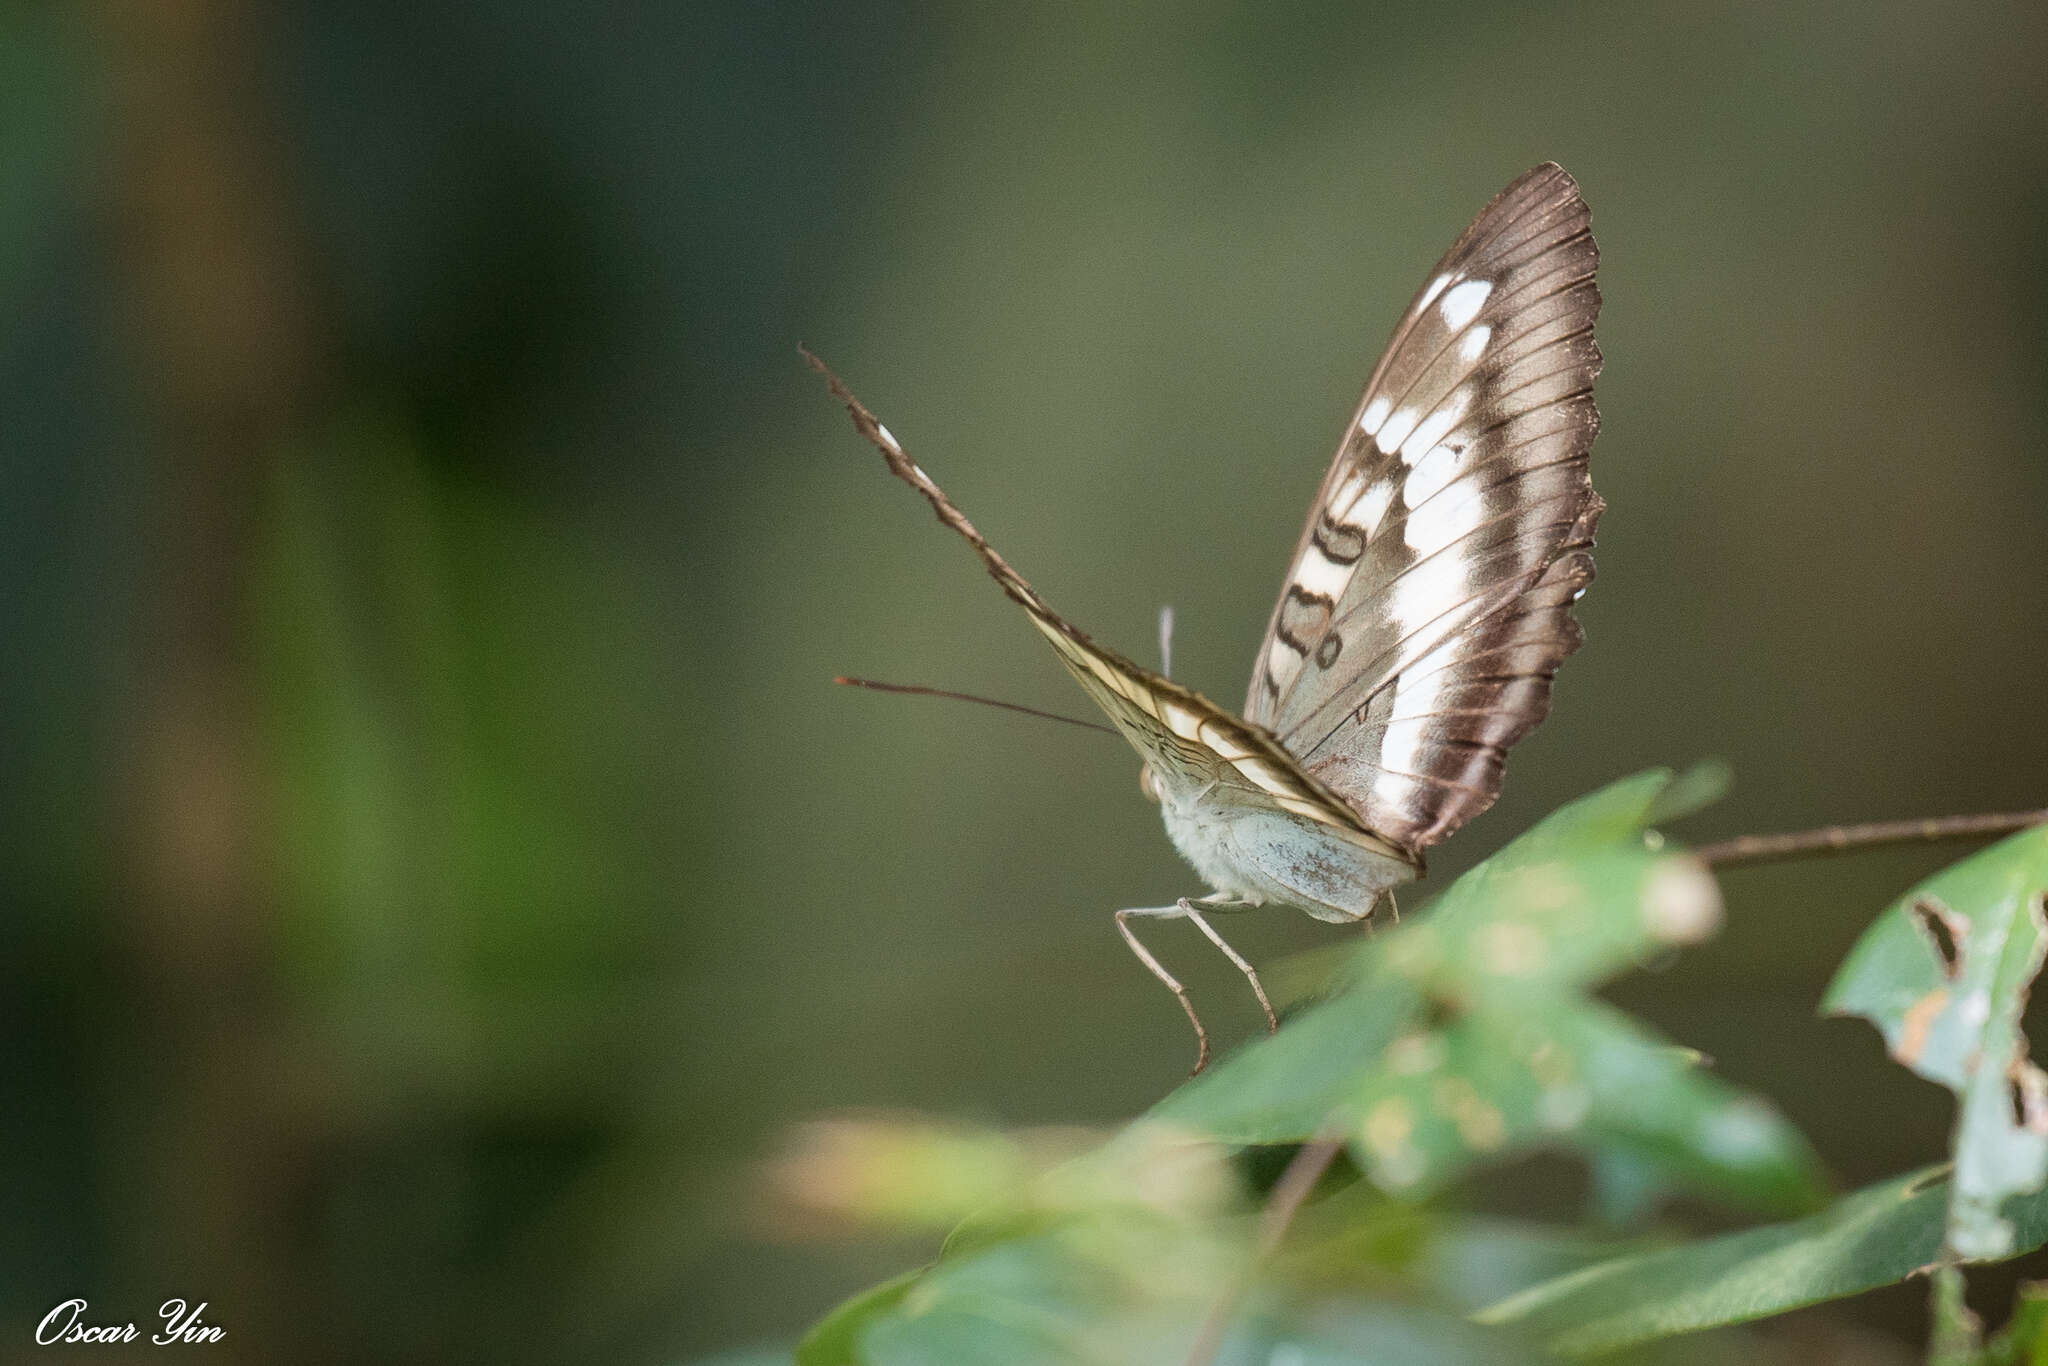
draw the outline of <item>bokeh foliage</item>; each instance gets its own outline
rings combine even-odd
[[[921,1366],[927,1362],[1241,1363],[1283,1360],[1753,1360],[1772,1340],[1725,1329],[1935,1274],[1935,1366],[1990,1366],[2043,1351],[2037,1287],[2024,1288],[2010,1324],[1988,1343],[1962,1296],[1962,1267],[2024,1254],[2048,1242],[2048,1149],[2022,1144],[2048,1126],[2026,1091],[2013,1024],[2041,963],[2031,933],[2048,913],[2047,826],[2027,830],[1939,873],[1881,916],[1846,963],[1828,1002],[1878,1018],[1901,1060],[1959,1092],[1953,1161],[1827,1201],[1812,1152],[1767,1104],[1697,1075],[1697,1056],[1658,1057],[1627,1018],[1583,998],[1586,986],[1667,944],[1699,942],[1718,924],[1719,892],[1701,864],[1647,825],[1675,786],[1653,771],[1570,804],[1453,884],[1423,916],[1363,943],[1320,1003],[1193,1080],[1100,1148],[1033,1181],[989,1182],[986,1205],[955,1229],[934,1264],[857,1295],[818,1324],[795,1351],[796,1366]],[[1535,1144],[1575,1151],[1591,1161],[1619,1148],[1665,1193],[1689,1189],[1755,1211],[1811,1210],[1802,1218],[1671,1246],[1592,1250],[1587,1231],[1537,1226],[1479,1228],[1452,1207],[1424,1216],[1415,1206],[1466,1174]],[[1296,1144],[1285,1173],[1262,1192],[1221,1179],[1231,1155]],[[1539,1258],[1494,1257],[1492,1284],[1429,1250],[1462,1239],[1544,1250]],[[812,1188],[866,1184],[858,1160],[810,1163]],[[1957,932],[1945,955],[1915,920],[1935,907]],[[1942,1008],[1963,1011],[1973,1041],[1963,1053]],[[1323,1166],[1341,1145],[1352,1166],[1331,1183]],[[1163,1174],[1206,1170],[1213,1179],[1162,1181]],[[1297,1179],[1336,1187],[1320,1199]],[[1819,1360],[1851,1347],[1814,1345]]]

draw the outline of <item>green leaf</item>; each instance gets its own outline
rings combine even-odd
[[[1650,1220],[1672,1189],[1660,1166],[1631,1150],[1625,1143],[1596,1147],[1588,1156],[1592,1188],[1589,1202],[1591,1217],[1600,1224],[1617,1229],[1638,1226]]]
[[[806,1335],[796,1348],[794,1359],[797,1366],[860,1366],[866,1359],[858,1352],[861,1337],[871,1323],[893,1311],[924,1274],[923,1268],[895,1277],[860,1293],[835,1308]]]
[[[1657,795],[1645,812],[1644,823],[1655,827],[1691,815],[1720,800],[1732,785],[1732,768],[1725,759],[1710,758],[1698,762],[1675,776]]]
[[[1302,1142],[1335,1112],[1350,1111],[1389,1043],[1425,1000],[1467,1002],[1492,998],[1497,990],[1569,992],[1668,942],[1674,921],[1697,938],[1718,923],[1719,895],[1696,863],[1650,851],[1643,837],[1643,820],[1672,778],[1661,769],[1618,782],[1559,810],[1452,885],[1428,913],[1365,942],[1340,994],[1290,1018],[1278,1035],[1248,1044],[1162,1101],[1148,1118],[1195,1126],[1228,1143]]]
[[[1547,860],[1574,849],[1633,840],[1651,821],[1662,799],[1678,779],[1671,769],[1658,767],[1625,777],[1556,809],[1503,849],[1490,863],[1505,859],[1522,862]]]
[[[1184,1361],[1206,1310],[1246,1265],[1247,1245],[1231,1225],[1159,1218],[1126,1207],[942,1260],[865,1328],[861,1341],[862,1366],[1017,1366],[1053,1361],[1123,1366]]]
[[[1444,1302],[1468,1315],[1509,1295],[1640,1248],[1611,1237],[1590,1236],[1580,1230],[1484,1216],[1441,1214],[1429,1217],[1409,1271],[1416,1281]]]
[[[1519,1325],[1560,1353],[1577,1356],[1613,1351],[1657,1338],[1753,1320],[1890,1284],[1931,1267],[1940,1258],[1950,1189],[1944,1168],[1931,1168],[1852,1193],[1819,1215],[1605,1262],[1509,1297],[1476,1315],[1482,1322]],[[2015,1224],[2015,1249],[2026,1250],[2048,1242],[2048,1197],[2036,1194],[2012,1200],[2001,1212]]]
[[[2015,1306],[2009,1322],[1996,1336],[1984,1354],[1990,1366],[2048,1366],[2048,1282],[2023,1282],[2017,1289]]]
[[[1422,1002],[1411,981],[1376,970],[1339,995],[1290,1017],[1279,1032],[1247,1044],[1167,1096],[1146,1116],[1150,1120],[1195,1128],[1224,1143],[1268,1144],[1304,1141],[1315,1135]]]
[[[1803,1140],[1769,1107],[1699,1073],[1695,1057],[1635,1029],[1624,1017],[1584,997],[1585,988],[1669,945],[1702,937],[1719,923],[1719,892],[1700,864],[1646,837],[1644,822],[1670,790],[1671,776],[1660,770],[1626,779],[1559,810],[1445,891],[1428,913],[1365,942],[1340,994],[1291,1018],[1276,1036],[1254,1042],[1166,1098],[1149,1118],[1191,1126],[1231,1144],[1298,1142],[1324,1131],[1348,1132],[1359,1163],[1382,1189],[1412,1197],[1424,1196],[1478,1162],[1533,1146],[1622,1147],[1691,1188],[1773,1213],[1809,1208],[1819,1194],[1817,1167]]]
[[[1182,1366],[1213,1308],[1233,1293],[1248,1265],[1248,1227],[1186,1225],[1123,1211],[979,1248],[966,1257],[944,1260],[862,1324],[857,1360],[864,1366],[1036,1366],[1049,1362],[1110,1366]],[[1365,1361],[1457,1366],[1476,1361],[1533,1366],[1539,1355],[1508,1331],[1472,1324],[1450,1304],[1387,1303],[1388,1272],[1318,1256],[1322,1272],[1314,1289],[1270,1273],[1248,1288],[1214,1359],[1216,1366],[1267,1366],[1274,1362],[1338,1366]],[[1532,1233],[1514,1253],[1527,1264],[1557,1263],[1562,1253],[1538,1248]],[[1475,1249],[1467,1246],[1449,1265],[1474,1270]],[[1380,1206],[1398,1222],[1414,1226],[1416,1215]]]
[[[1415,980],[1440,1002],[1506,1007],[1533,994],[1575,994],[1672,945],[1698,942],[1717,930],[1722,912],[1718,888],[1704,868],[1687,855],[1661,852],[1661,840],[1646,839],[1645,819],[1671,776],[1661,770],[1622,781],[1562,808],[1452,885],[1426,915],[1364,947],[1367,957],[1382,956],[1395,972]]]
[[[1591,1104],[1578,1141],[1597,1152],[1626,1153],[1672,1181],[1739,1206],[1783,1213],[1807,1212],[1824,1203],[1826,1192],[1817,1157],[1804,1136],[1769,1103],[1702,1070],[1698,1053],[1663,1040],[1606,1004],[1591,1000],[1573,1012],[1554,1039],[1560,1054],[1576,1060],[1590,1092]]]
[[[1997,1212],[2010,1195],[2039,1191],[2048,1177],[2048,1075],[2029,1061],[2020,1022],[2028,989],[2048,953],[2048,921],[2042,906],[2048,887],[2048,827],[2019,833],[1934,875],[1889,907],[1852,950],[1823,1000],[1824,1011],[1862,1015],[1878,1026],[1893,1057],[1918,1074],[1957,1092],[1959,1113],[1953,1143],[1956,1171],[1947,1237],[1948,1249],[1962,1259],[1995,1259],[2009,1254],[2014,1233]]]
[[[1293,1366],[1357,1366],[1361,1363],[1398,1363],[1402,1366],[1467,1366],[1483,1362],[1490,1366],[1536,1366],[1545,1359],[1531,1347],[1508,1336],[1442,1311],[1419,1306],[1384,1303],[1347,1303],[1304,1314],[1299,1321],[1239,1358],[1243,1366],[1289,1363]]]
[[[1047,1361],[1108,1361],[1109,1338],[1121,1327],[1112,1313],[1113,1298],[1051,1234],[989,1246],[975,1255],[935,1267],[890,1314],[880,1317],[869,1331],[862,1360],[870,1366],[990,1366]]]
[[[1588,1000],[1534,998],[1518,1002],[1516,1011],[1477,1010],[1436,1031],[1405,1035],[1368,1079],[1355,1108],[1354,1155],[1381,1188],[1413,1195],[1429,1193],[1482,1157],[1539,1146],[1567,1146],[1596,1152],[1622,1148],[1674,1180],[1741,1205],[1772,1210],[1809,1209],[1820,1197],[1817,1162],[1802,1136],[1769,1105],[1699,1071],[1697,1055],[1656,1038],[1610,1007]]]

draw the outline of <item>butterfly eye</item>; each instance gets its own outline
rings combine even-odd
[[[1147,799],[1157,804],[1160,800],[1160,795],[1152,767],[1148,764],[1141,766],[1139,778],[1139,786],[1142,793]]]

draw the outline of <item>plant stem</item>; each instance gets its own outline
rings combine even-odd
[[[1936,1268],[1930,1280],[1930,1315],[1931,1321],[1928,1366],[1980,1366],[1983,1359],[1982,1323],[1966,1304],[1964,1280],[1958,1266],[1945,1264]]]
[[[1835,826],[1787,834],[1743,836],[1697,847],[1691,853],[1705,863],[1718,866],[1769,862],[1815,855],[1838,854],[1891,844],[1929,842],[2003,834],[2048,823],[2048,809],[2011,813],[1991,813]]]
[[[1260,1220],[1258,1241],[1251,1264],[1221,1295],[1206,1317],[1185,1366],[1210,1366],[1249,1283],[1278,1248],[1303,1204],[1343,1146],[1341,1137],[1319,1137],[1301,1146],[1272,1188]]]

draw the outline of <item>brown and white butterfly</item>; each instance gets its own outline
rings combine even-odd
[[[1390,889],[1423,873],[1423,852],[1490,805],[1499,791],[1506,751],[1546,715],[1554,672],[1583,637],[1569,610],[1594,576],[1590,547],[1603,503],[1591,486],[1587,458],[1599,424],[1591,390],[1602,361],[1593,333],[1600,302],[1588,210],[1571,176],[1548,163],[1520,176],[1475,218],[1409,305],[1371,376],[1312,506],[1256,661],[1242,718],[1093,642],[1040,599],[846,386],[810,356],[894,474],[912,485],[966,541],[1143,760],[1141,786],[1160,806],[1171,841],[1214,890],[1202,898],[1116,912],[1117,927],[1135,953],[1176,995],[1199,1037],[1198,1071],[1208,1057],[1208,1038],[1182,987],[1130,932],[1133,916],[1191,919],[1247,975],[1274,1025],[1257,973],[1208,925],[1204,912],[1284,903],[1325,921],[1364,921]]]

